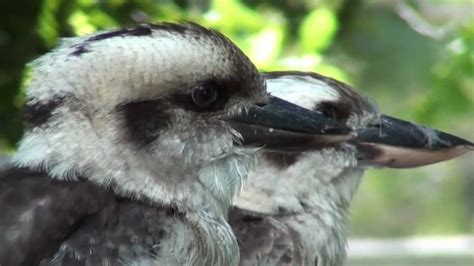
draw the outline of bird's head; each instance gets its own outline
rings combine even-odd
[[[249,137],[257,140],[252,146],[266,145],[256,130],[274,128],[276,132],[264,139],[278,139],[279,135],[292,133],[296,144],[299,137],[307,139],[314,128],[297,127],[295,123],[277,131],[280,119],[292,120],[291,116],[300,115],[291,110],[283,114],[262,108],[289,108],[275,105],[266,92],[264,80],[250,61],[235,45],[219,33],[194,24],[161,23],[156,25],[144,25],[128,29],[100,32],[92,35],[64,40],[61,46],[33,62],[32,79],[27,88],[26,131],[14,160],[18,165],[45,170],[54,178],[73,179],[81,177],[113,190],[118,194],[162,204],[173,204],[191,209],[208,208],[224,212],[232,197],[239,188],[249,169],[254,163],[254,149],[240,146]],[[253,122],[253,117],[264,117],[264,121]],[[291,143],[282,143],[279,147],[289,147]]]
[[[348,206],[357,188],[364,170],[367,166],[404,168],[421,166],[450,159],[473,149],[473,144],[468,141],[440,131],[394,118],[380,113],[377,107],[370,101],[356,92],[349,86],[336,80],[315,73],[293,72],[266,72],[267,88],[272,95],[316,112],[332,120],[352,128],[357,132],[357,137],[350,141],[325,148],[319,151],[295,152],[263,152],[261,164],[249,177],[248,184],[241,199],[240,207],[262,204],[270,204],[262,209],[271,211],[278,207],[291,210],[303,210],[305,206],[312,206],[325,203]],[[252,199],[245,203],[243,198],[274,194],[274,200]],[[331,209],[330,205],[318,207]]]

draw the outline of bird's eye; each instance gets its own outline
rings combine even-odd
[[[204,83],[199,85],[192,91],[191,96],[193,102],[197,107],[202,108],[206,108],[208,107],[217,100],[217,87],[212,84]]]
[[[338,119],[338,116],[336,108],[331,104],[327,103],[322,103],[317,109],[316,111],[318,111],[322,113],[323,115],[327,117],[335,120]]]

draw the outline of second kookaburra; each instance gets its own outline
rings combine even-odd
[[[353,90],[347,85],[330,78],[313,73],[293,72],[275,72],[266,74],[268,91],[272,94],[298,105],[321,113],[354,129],[359,134],[355,140],[318,151],[306,152],[263,152],[258,167],[250,173],[241,195],[237,198],[230,213],[229,220],[239,242],[241,253],[241,265],[298,265],[337,266],[342,265],[346,256],[346,241],[345,230],[347,219],[347,212],[365,169],[370,166],[403,168],[420,166],[447,160],[473,149],[472,143],[449,134],[394,118],[380,113],[372,103]]]
[[[330,143],[351,139],[348,128],[319,114],[267,95],[264,80],[246,56],[232,43],[217,32],[192,24],[161,23],[120,30],[113,30],[65,40],[60,47],[33,62],[32,79],[27,88],[27,100],[25,112],[26,131],[13,158],[13,166],[2,170],[0,178],[0,265],[236,265],[240,256],[237,242],[226,220],[231,200],[240,188],[255,160],[255,147],[264,146],[273,150],[303,150],[322,147]]]

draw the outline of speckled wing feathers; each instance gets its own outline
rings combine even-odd
[[[232,227],[239,244],[241,256],[240,261],[240,265],[244,266],[255,265],[295,265],[295,256],[294,243],[292,235],[287,226],[268,215],[259,214],[234,207],[231,211],[229,217],[229,223]]]
[[[52,255],[59,247],[62,241],[75,231],[79,224],[85,217],[98,211],[105,202],[106,193],[90,183],[62,181],[51,179],[45,174],[34,172],[26,169],[10,168],[0,172],[0,209],[2,213],[0,221],[0,265],[37,265],[41,259]]]

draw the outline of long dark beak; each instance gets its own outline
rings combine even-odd
[[[246,111],[227,119],[232,128],[239,132],[242,137],[238,144],[249,146],[262,147],[267,150],[291,152],[320,149],[324,147],[353,139],[355,135],[352,130],[343,124],[329,118],[319,112],[312,111],[301,107],[276,97],[270,96],[269,103],[264,106],[253,106]]]
[[[448,160],[474,149],[473,143],[453,135],[420,125],[412,123],[388,116],[382,115],[379,122],[357,131],[358,135],[356,139],[359,161],[374,165],[378,165],[395,168],[406,168],[426,165]]]

